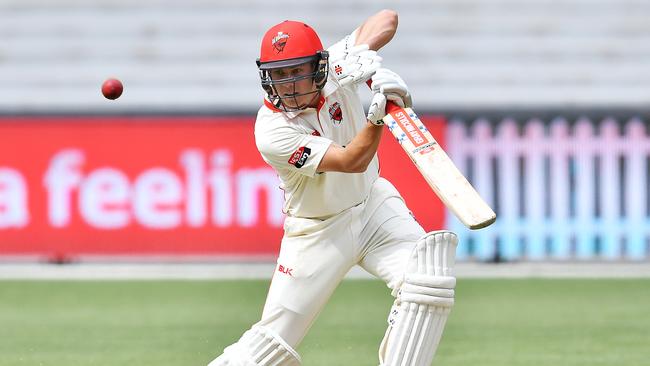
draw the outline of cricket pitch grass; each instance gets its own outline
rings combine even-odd
[[[269,282],[264,280],[236,281],[0,281],[0,366],[109,366],[126,365],[149,366],[204,366],[259,318]],[[574,365],[641,366],[650,364],[650,280],[529,280],[459,279],[455,305],[433,365],[458,366],[569,366]],[[298,350],[305,366],[332,365],[377,365],[377,348],[385,330],[385,319],[393,299],[382,282],[369,280],[348,280],[341,284]]]

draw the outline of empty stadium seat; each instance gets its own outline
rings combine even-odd
[[[648,105],[650,95],[650,2],[638,0],[527,0],[360,1],[334,0],[320,3],[248,0],[227,2],[204,0],[167,1],[159,0],[5,0],[0,3],[0,113],[63,112],[88,113],[126,112],[145,113],[187,112],[210,113],[253,112],[259,106],[262,95],[255,66],[261,36],[268,27],[287,18],[302,19],[319,31],[324,42],[330,44],[344,36],[368,16],[383,8],[393,8],[400,13],[400,28],[393,42],[382,51],[386,65],[401,74],[413,90],[415,106],[421,110],[527,107],[606,106],[624,107]],[[101,81],[110,76],[121,78],[125,85],[125,95],[115,103],[103,99],[99,92]]]

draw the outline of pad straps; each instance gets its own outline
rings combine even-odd
[[[454,305],[454,291],[456,280],[454,277],[443,276],[439,277],[433,276],[414,274],[407,274],[398,296],[399,302],[408,302],[439,307],[450,308]]]
[[[301,366],[301,359],[297,352],[273,331],[265,327],[256,325],[246,332],[243,335],[238,342],[226,348],[223,354],[209,364],[208,366]]]

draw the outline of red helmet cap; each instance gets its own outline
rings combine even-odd
[[[291,66],[309,61],[312,58],[320,51],[324,50],[320,39],[315,31],[310,26],[301,22],[287,20],[272,27],[267,31],[262,40],[260,55],[258,62],[260,69],[266,69]]]

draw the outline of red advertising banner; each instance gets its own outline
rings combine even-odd
[[[255,147],[252,117],[214,118],[190,117],[87,117],[41,118],[0,118],[0,255],[40,255],[52,257],[72,257],[82,255],[273,255],[278,251],[284,218],[282,211],[283,198],[275,172],[263,162]],[[398,145],[387,132],[380,152],[382,173],[397,186],[420,221],[426,229],[439,228],[443,222],[442,206]],[[442,139],[444,122],[436,119],[429,125],[436,137]]]

